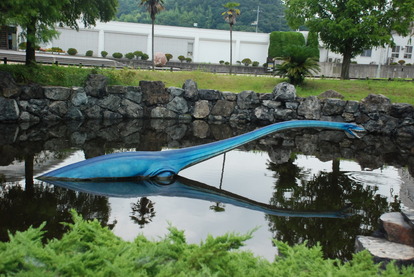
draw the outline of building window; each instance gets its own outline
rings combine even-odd
[[[192,57],[193,55],[193,42],[188,42],[187,49],[187,57]]]
[[[406,59],[410,59],[412,58],[413,46],[407,46],[405,47],[404,58]]]
[[[392,48],[392,52],[391,57],[394,58],[399,58],[400,46],[395,46],[393,47]]]
[[[367,49],[363,50],[363,51],[361,55],[363,57],[371,57],[372,53],[372,49]]]

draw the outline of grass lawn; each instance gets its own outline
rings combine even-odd
[[[251,90],[261,93],[270,93],[277,84],[286,80],[270,76],[259,76],[218,74],[196,71],[178,71],[174,72],[166,71],[135,70],[129,69],[98,69],[71,67],[43,66],[38,66],[31,68],[21,65],[0,65],[0,71],[8,71],[12,72],[18,82],[22,83],[35,82],[44,85],[73,86],[82,86],[88,74],[92,72],[97,72],[109,77],[109,84],[114,85],[138,85],[140,80],[157,81],[163,81],[167,87],[182,87],[183,83],[188,79],[192,79],[197,82],[199,89],[214,89],[222,91],[240,92],[246,90]],[[414,82],[410,81],[366,80],[347,80],[325,79],[315,79],[307,78],[303,86],[296,88],[298,96],[305,97],[312,95],[318,95],[327,90],[334,90],[344,95],[345,100],[360,100],[371,94],[382,94],[391,99],[392,103],[408,103],[414,105]]]

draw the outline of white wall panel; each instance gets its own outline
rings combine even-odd
[[[80,55],[85,55],[86,51],[91,50],[96,54],[98,50],[98,44],[99,30],[93,30],[83,29],[78,32],[76,30],[68,29],[58,29],[61,33],[57,40],[52,41],[52,47],[58,47],[62,48],[62,50],[66,51],[70,48],[75,48]]]
[[[126,53],[130,52],[141,51],[145,53],[150,54],[151,50],[147,48],[147,43],[148,37],[143,35],[123,33],[118,33],[106,31],[104,35],[104,50],[108,52],[110,57],[114,52],[119,52],[125,55]]]

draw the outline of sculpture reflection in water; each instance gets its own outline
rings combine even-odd
[[[73,190],[101,196],[129,198],[157,196],[182,197],[203,200],[212,202],[229,204],[265,213],[269,215],[289,217],[307,217],[338,218],[343,218],[349,216],[343,210],[333,211],[298,211],[290,209],[278,208],[274,206],[256,201],[203,183],[182,177],[177,175],[167,184],[154,179],[149,179],[125,181],[106,181],[96,182],[76,181],[72,182],[56,180],[50,180],[44,181],[51,184]],[[137,219],[142,223],[142,218]]]

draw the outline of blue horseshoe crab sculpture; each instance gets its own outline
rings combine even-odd
[[[47,173],[37,179],[46,180],[81,181],[93,181],[130,178],[139,179],[144,179],[156,177],[160,179],[168,179],[178,174],[181,170],[236,148],[242,145],[277,131],[298,128],[323,128],[347,131],[351,136],[360,137],[355,133],[364,131],[363,127],[350,123],[346,123],[308,120],[298,120],[272,124],[256,130],[238,136],[215,142],[181,149],[161,151],[126,152],[110,154],[96,157],[72,164]]]

